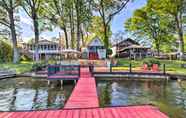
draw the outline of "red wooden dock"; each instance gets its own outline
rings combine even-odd
[[[156,107],[148,106],[132,106],[128,107],[119,107],[103,108],[99,108],[81,109],[73,109],[55,110],[38,111],[28,112],[0,112],[0,118],[168,118],[165,114],[161,113]]]
[[[65,106],[65,108],[86,108],[99,107],[99,105],[97,93],[95,79],[94,77],[91,77],[91,73],[89,72],[89,68],[81,68],[80,71],[80,78],[73,91]]]
[[[169,118],[165,114],[161,112],[155,107],[147,105],[141,106],[137,106],[119,107],[115,107],[99,108],[98,95],[97,97],[95,78],[90,76],[91,75],[88,68],[81,68],[81,75],[70,97],[65,105],[65,108],[61,110],[51,110],[23,112],[0,112],[0,118]]]

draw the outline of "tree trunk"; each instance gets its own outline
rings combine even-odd
[[[182,15],[180,14],[176,16],[175,17],[177,30],[178,34],[179,42],[179,46],[180,60],[183,60],[183,55],[184,57],[183,53],[184,55],[184,43],[183,32],[181,20],[182,20]]]
[[[79,0],[77,0],[76,3],[76,10],[77,24],[77,50],[80,51],[80,22],[79,9]]]
[[[155,40],[155,43],[157,52],[157,56],[160,56],[160,45],[158,40]]]
[[[63,29],[65,36],[66,48],[67,50],[69,47],[68,40],[68,36],[67,31],[65,26]]]
[[[9,11],[10,26],[12,40],[13,46],[13,63],[18,63],[19,61],[19,56],[20,58],[19,53],[17,46],[17,40],[15,26],[14,19],[14,15],[13,11]]]
[[[74,27],[73,14],[73,10],[70,9],[70,14],[69,15],[70,19],[69,17],[70,21],[70,26],[71,40],[71,48],[74,49]]]
[[[38,62],[39,60],[39,49],[38,45],[39,41],[39,31],[38,18],[36,13],[35,12],[35,17],[33,18],[34,26],[35,40],[35,61]]]
[[[81,36],[82,42],[82,46],[85,47],[85,43],[84,36],[82,28],[81,29]]]
[[[108,49],[109,45],[108,37],[107,30],[107,26],[104,22],[104,41],[106,49]]]

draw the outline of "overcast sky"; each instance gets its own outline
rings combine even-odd
[[[116,16],[115,17],[112,22],[111,28],[113,33],[117,32],[118,31],[123,31],[124,29],[124,23],[127,19],[131,17],[134,11],[135,10],[142,7],[146,4],[146,0],[134,0],[134,2],[129,3],[126,8],[122,10],[122,12]],[[21,29],[22,35],[22,37],[24,40],[29,39],[32,37],[34,37],[32,22],[30,18],[28,17],[26,13],[22,12],[20,12],[21,20],[21,24],[20,22],[21,26],[22,30]],[[54,37],[58,37],[59,33],[59,32],[63,32],[58,29],[55,29],[51,32],[43,32],[41,35],[41,37],[48,38]]]

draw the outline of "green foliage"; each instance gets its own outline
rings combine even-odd
[[[107,49],[107,55],[112,55],[113,51],[112,53],[112,49],[108,48],[110,49]]]
[[[101,38],[104,43],[104,39],[103,41],[104,37],[104,28],[101,17],[97,16],[93,16],[91,20],[91,22],[88,28],[88,31],[91,32],[91,36],[88,37],[96,37],[96,36],[100,38],[100,40]],[[107,28],[108,32],[107,30],[108,34],[108,38],[109,37],[113,34],[112,33],[110,28]]]
[[[26,55],[22,55],[20,58],[20,61],[32,61],[32,58],[31,58]]]
[[[130,0],[116,0],[118,1],[112,0],[94,0],[94,6],[96,10],[96,12],[97,10],[102,20],[102,23],[104,27],[104,43],[106,48],[109,48],[109,36],[108,31],[110,27],[111,22],[116,15],[122,11]]]
[[[0,40],[0,63],[2,63],[11,62],[13,57],[12,58],[13,54],[13,51],[11,46],[9,46],[11,45],[2,40]]]
[[[186,48],[186,35],[184,35],[184,45]],[[186,53],[186,49],[185,47],[185,51]]]
[[[33,71],[37,71],[41,70],[47,66],[47,63],[45,62],[37,62],[32,65],[32,69]]]
[[[152,67],[153,64],[156,64],[160,66],[160,61],[158,59],[152,58],[147,58],[143,60],[143,64],[147,64],[149,66],[147,67]]]
[[[109,88],[109,84],[111,83],[106,83],[106,85],[102,88],[101,93],[102,93],[100,97],[101,101],[100,99],[101,103],[99,104],[103,107],[105,105],[111,104],[110,103],[111,97],[109,91],[110,93]]]
[[[32,62],[24,62],[26,61],[22,62],[24,61],[21,62],[16,64],[10,63],[4,63],[0,64],[1,69],[2,68],[6,68],[9,69],[16,70],[17,75],[18,74],[21,74],[26,72],[30,72],[32,69]]]
[[[166,42],[170,42],[175,39],[174,38],[175,27],[174,22],[174,18],[170,17],[170,15],[163,13],[162,9],[160,5],[160,1],[154,0],[148,0],[147,5],[144,7],[135,11],[133,16],[125,22],[125,27],[127,31],[131,32],[139,37],[146,37],[146,40],[152,42],[157,50],[158,51],[162,50],[160,49],[165,49],[164,47],[162,48],[163,43],[167,45],[168,43]],[[144,39],[145,38],[141,39],[144,40]],[[171,45],[170,46],[171,48]]]

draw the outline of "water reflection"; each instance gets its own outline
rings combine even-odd
[[[12,79],[0,80],[0,111],[4,111],[21,110],[34,110],[45,109],[49,109],[53,108],[54,109],[63,108],[65,102],[70,95],[73,87],[73,84],[68,84],[63,86],[65,87],[62,89],[56,85],[53,86],[55,87],[50,87],[47,85],[47,81],[43,80],[28,78],[15,78],[17,79]]]
[[[129,105],[150,104],[151,104],[155,105],[159,107],[161,111],[166,113],[172,118],[185,118],[186,114],[186,82],[182,80],[181,84],[176,81],[170,81],[150,80],[142,80],[144,81],[138,80],[125,80],[121,81],[111,81],[113,82],[99,81],[97,83],[97,87],[101,106],[112,106]],[[104,99],[106,98],[102,96],[109,96],[109,99]]]

